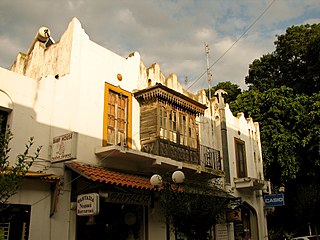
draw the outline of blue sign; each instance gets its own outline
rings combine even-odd
[[[268,195],[264,195],[264,200],[266,208],[267,207],[283,206],[285,205],[284,200],[284,194],[270,194]]]

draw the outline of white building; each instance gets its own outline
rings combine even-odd
[[[152,199],[153,188],[148,179],[155,173],[162,174],[181,169],[187,177],[220,178],[224,188],[243,202],[233,212],[241,214],[240,218],[226,219],[226,224],[219,224],[214,231],[216,239],[268,239],[262,191],[266,186],[263,176],[259,127],[252,119],[245,119],[243,115],[233,116],[220,93],[209,101],[203,91],[193,94],[186,91],[177,80],[176,74],[164,77],[158,64],[146,67],[140,58],[139,53],[135,52],[124,58],[92,42],[82,28],[79,21],[74,18],[59,41],[54,43],[45,28],[41,28],[27,54],[19,53],[10,71],[0,67],[0,113],[6,117],[14,136],[11,144],[10,161],[15,162],[15,156],[22,152],[29,137],[34,136],[37,145],[43,145],[40,157],[32,166],[19,192],[8,200],[19,214],[19,221],[10,224],[10,228],[27,239],[144,239],[175,239],[174,233],[168,232],[159,204]],[[9,220],[3,220],[2,228],[9,228]]]

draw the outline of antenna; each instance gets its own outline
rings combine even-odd
[[[212,75],[210,71],[209,58],[209,51],[210,51],[209,47],[207,43],[205,43],[205,50],[206,56],[207,68],[206,72],[207,70],[207,75],[208,87],[209,101],[211,98],[211,86],[210,82],[211,82]]]

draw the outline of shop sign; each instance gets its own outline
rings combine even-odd
[[[264,200],[266,208],[267,207],[283,206],[285,205],[284,200],[284,194],[270,194],[268,195],[264,195]]]
[[[100,207],[99,204],[99,194],[95,193],[89,193],[91,194],[86,194],[78,195],[77,200],[77,215],[80,216],[90,216],[99,214]]]
[[[53,138],[52,149],[51,157],[52,161],[60,161],[74,159],[76,158],[77,142],[78,137],[78,133],[74,132],[69,132],[69,133],[55,137]]]
[[[109,192],[108,191],[107,196],[105,199],[106,202],[120,203],[129,204],[133,204],[146,205],[150,204],[150,197],[149,195],[133,194],[124,193],[114,192]]]
[[[238,208],[234,209],[229,212],[228,212],[227,216],[227,220],[231,222],[232,221],[239,221],[243,220],[241,218],[241,208]]]

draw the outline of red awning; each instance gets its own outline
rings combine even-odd
[[[148,177],[116,171],[96,166],[95,166],[73,162],[71,163],[67,163],[66,166],[75,172],[76,172],[86,178],[95,182],[99,182],[104,183],[111,184],[119,186],[130,187],[134,188],[152,190],[153,188]]]

